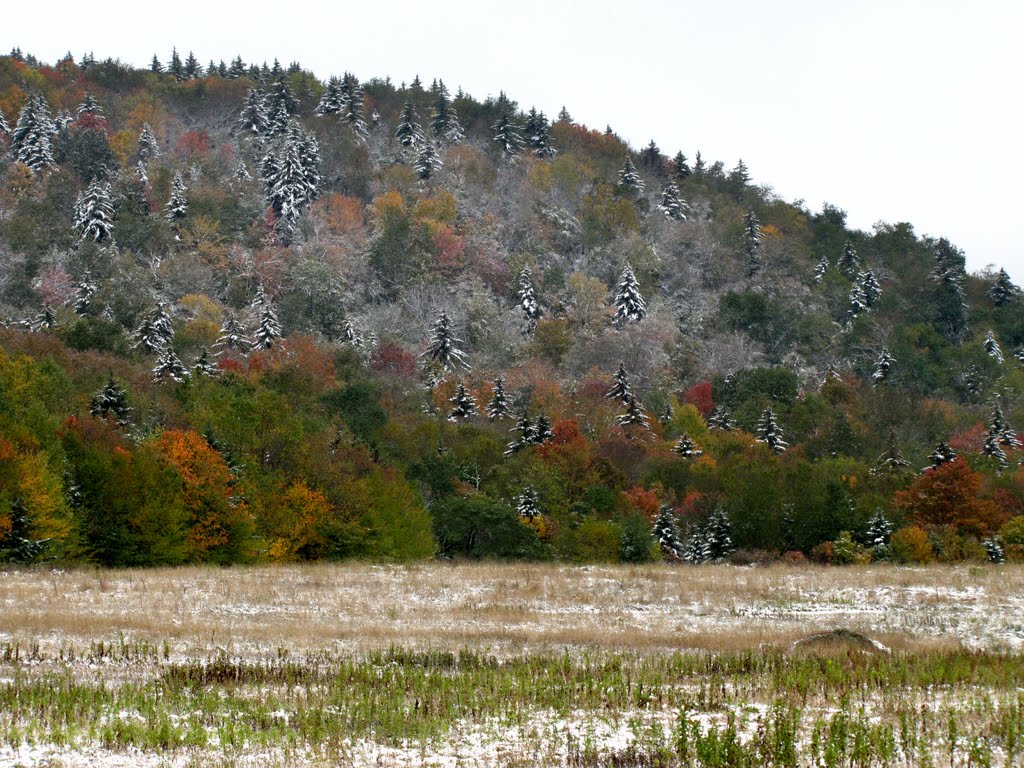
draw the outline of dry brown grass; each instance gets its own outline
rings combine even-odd
[[[167,641],[175,654],[190,655],[223,649],[244,654],[323,649],[363,651],[388,645],[485,648],[498,653],[516,653],[550,647],[592,647],[649,650],[691,648],[725,651],[788,643],[811,632],[847,626],[897,648],[967,645],[989,648],[1019,648],[1024,642],[1024,566],[899,568],[884,566],[850,569],[776,566],[768,568],[637,566],[574,567],[538,564],[430,564],[387,566],[353,563],[219,569],[199,568],[132,570],[7,571],[0,576],[0,641],[36,642],[48,653],[67,647],[86,647],[96,640]]]

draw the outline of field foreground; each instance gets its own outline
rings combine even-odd
[[[0,577],[0,766],[543,765],[603,766],[1020,765],[1024,755],[1024,566],[899,568],[569,567],[512,564],[384,566],[354,565],[119,571],[8,571]],[[792,647],[799,638],[834,628],[850,628],[883,645],[883,649],[848,642]]]

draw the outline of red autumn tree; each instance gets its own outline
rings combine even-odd
[[[1006,514],[993,500],[980,498],[982,476],[960,459],[931,470],[915,479],[909,488],[896,493],[893,498],[893,506],[901,510],[914,522],[925,527],[952,527],[977,535],[986,535],[1006,521]]]

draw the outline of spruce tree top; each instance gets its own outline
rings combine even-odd
[[[640,322],[646,317],[647,311],[646,302],[641,294],[639,284],[631,267],[628,263],[623,270],[613,303],[616,309],[613,320],[616,325],[621,325],[628,322]]]

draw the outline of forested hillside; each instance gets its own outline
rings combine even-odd
[[[780,199],[740,161],[731,168],[691,147],[631,147],[612,130],[580,126],[565,107],[554,119],[504,93],[485,101],[416,76],[404,83],[233,61],[201,65],[191,54],[157,58],[147,70],[89,56],[46,64],[16,50],[0,59],[0,396],[0,561],[127,565],[347,558],[505,557],[589,561],[815,559],[832,563],[1024,558],[1024,455],[1015,429],[1024,425],[1024,302],[1006,272],[967,274],[963,252],[947,240],[919,235],[909,223],[878,223],[870,233],[850,229],[838,204],[815,211]],[[609,122],[630,106],[626,98],[609,103]]]

